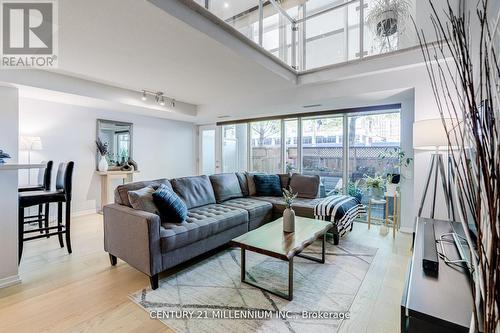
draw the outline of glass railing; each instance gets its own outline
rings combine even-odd
[[[254,42],[291,67],[299,71],[304,71],[324,66],[337,64],[404,49],[418,45],[417,39],[411,19],[422,9],[417,10],[417,0],[267,0],[196,0],[196,2]]]

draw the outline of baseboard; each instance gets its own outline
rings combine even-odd
[[[91,209],[87,210],[83,210],[74,212],[72,212],[72,216],[76,217],[88,215],[95,214],[97,213],[97,209]]]
[[[21,279],[20,279],[19,275],[14,275],[4,278],[0,279],[0,289],[3,288],[4,288],[21,283]]]
[[[399,231],[405,233],[412,233],[414,232],[414,228],[408,227],[400,227]]]

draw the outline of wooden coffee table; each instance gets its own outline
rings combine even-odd
[[[325,243],[326,233],[332,226],[332,222],[300,217],[295,217],[295,233],[284,233],[282,218],[264,225],[257,229],[251,231],[232,240],[231,245],[236,246],[241,248],[241,281],[248,284],[289,300],[293,300],[293,258],[297,256],[321,263],[325,263]],[[275,290],[266,288],[252,281],[246,280],[246,266],[245,251],[247,250],[262,254],[288,262],[288,294]],[[322,238],[322,251],[321,258],[317,258],[301,254],[304,249],[311,244],[318,238]]]

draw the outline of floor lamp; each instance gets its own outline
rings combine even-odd
[[[31,164],[31,152],[34,151],[43,150],[42,141],[40,137],[32,136],[21,136],[20,141],[20,150],[23,151],[27,151],[28,153],[28,164]],[[31,184],[31,171],[32,170],[28,169],[28,184]]]
[[[422,216],[423,209],[427,199],[430,190],[432,190],[430,218],[435,218],[436,199],[438,188],[442,188],[446,203],[448,218],[454,217],[454,209],[451,198],[450,184],[445,170],[444,157],[442,152],[449,149],[448,140],[443,124],[443,120],[440,118],[418,121],[413,124],[413,145],[415,150],[421,150],[434,151],[431,157],[431,160],[426,179],[422,196],[417,214],[417,218]],[[446,119],[447,128],[453,127],[453,119]],[[448,173],[451,174],[451,164],[448,156]]]

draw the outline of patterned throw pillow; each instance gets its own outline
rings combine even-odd
[[[128,191],[128,197],[130,204],[134,209],[149,212],[155,214],[159,214],[158,210],[153,200],[153,196],[152,196],[156,189],[152,186],[146,186],[146,187],[133,191]]]
[[[279,175],[255,175],[253,176],[256,188],[256,196],[282,196],[281,181]]]
[[[186,205],[174,191],[168,187],[162,184],[152,195],[153,196],[153,200],[159,210],[160,216],[163,222],[180,223],[186,220],[188,214],[188,210]]]

